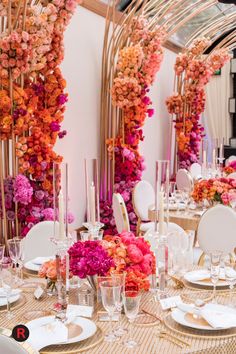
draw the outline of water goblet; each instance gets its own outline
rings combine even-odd
[[[126,272],[124,272],[120,274],[114,271],[112,271],[111,274],[112,279],[113,279],[120,284],[121,288],[120,296],[117,300],[116,298],[116,309],[119,314],[118,323],[118,325],[116,329],[115,327],[114,334],[118,337],[120,337],[127,333],[127,329],[122,326],[121,319],[121,314],[123,303],[123,295],[125,291],[125,282]]]
[[[19,276],[20,266],[19,268],[21,257],[22,247],[21,242],[23,241],[19,238],[14,238],[10,240],[8,240],[9,254],[12,261],[16,269],[16,274],[15,281],[16,283],[20,283],[21,282]]]
[[[112,318],[114,314],[116,309],[116,305],[119,301],[120,297],[121,287],[117,281],[113,279],[102,282],[100,285],[101,292],[102,302],[104,308],[107,312],[109,317],[110,327],[110,331],[105,337],[105,341],[109,342],[113,342],[117,340],[118,339],[113,332],[112,323]]]
[[[230,291],[229,296],[229,306],[232,306],[233,308],[233,301],[232,303],[233,296],[232,298],[234,286],[236,283],[236,275],[235,266],[235,262],[230,259],[230,257],[226,257],[228,258],[225,258],[224,262],[225,278],[227,283],[228,283]]]
[[[124,295],[123,296],[124,300],[124,304],[125,314],[129,321],[130,325],[134,322],[138,314],[140,304],[141,296],[140,292],[136,291],[125,291]],[[132,327],[129,333],[129,338],[123,343],[125,347],[129,348],[133,348],[137,346],[138,344],[132,337],[131,333]]]
[[[222,253],[221,251],[215,251],[210,253],[210,257],[211,265],[210,267],[211,281],[213,284],[213,296],[212,303],[217,303],[216,300],[216,285],[219,279],[220,271],[220,265],[221,261]]]
[[[176,200],[177,208],[177,214],[181,213],[180,212],[180,204],[182,200],[182,192],[180,190],[176,190],[174,194],[175,200]]]
[[[7,306],[7,311],[6,318],[9,320],[13,318],[14,316],[14,315],[11,310],[11,304],[10,297],[12,293],[12,289],[15,287],[16,283],[14,283],[14,279],[12,265],[11,263],[5,265],[3,270],[2,271],[1,280],[2,278],[2,286],[6,296]]]

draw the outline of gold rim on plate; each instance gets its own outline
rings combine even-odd
[[[49,346],[44,349],[40,350],[40,354],[54,354],[52,353],[60,354],[76,354],[93,348],[98,345],[102,342],[104,338],[103,331],[99,326],[97,326],[97,330],[95,334],[93,336],[82,341],[69,344],[55,345]],[[86,345],[87,341],[88,342],[94,341],[93,340],[96,342]]]
[[[176,333],[186,336],[201,339],[207,339],[216,340],[229,338],[236,337],[236,328],[229,329],[225,330],[214,331],[210,332],[212,333],[210,336],[209,332],[211,331],[204,330],[200,330],[183,326],[174,321],[171,316],[171,312],[164,317],[163,321],[165,326],[170,330],[175,332]],[[229,333],[221,335],[222,331],[224,332],[228,332]]]

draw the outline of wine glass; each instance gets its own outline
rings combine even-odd
[[[235,268],[235,263],[230,257],[226,257],[224,261],[225,278],[227,283],[228,283],[230,291],[229,298],[229,306],[233,306],[232,298],[234,286],[236,283],[236,272],[234,268]]]
[[[122,274],[116,273],[115,271],[110,273],[113,280],[114,278],[116,282],[118,282],[121,287],[121,290],[119,299],[117,299],[116,304],[116,309],[119,314],[118,325],[116,329],[115,327],[114,334],[118,337],[120,337],[127,333],[127,329],[122,326],[121,319],[121,314],[123,303],[123,295],[125,291],[125,284],[126,272],[120,273]]]
[[[5,246],[6,245],[0,245],[0,271],[2,274],[2,267],[4,258]],[[1,282],[2,284],[2,280],[1,278]]]
[[[117,340],[117,338],[113,332],[112,325],[112,318],[116,309],[116,305],[120,300],[121,287],[118,282],[114,279],[113,279],[102,282],[100,285],[102,301],[103,306],[107,312],[109,317],[110,325],[110,333],[108,333],[105,337],[105,341],[109,342],[113,342]]]
[[[19,276],[20,267],[21,259],[22,246],[21,243],[22,240],[19,238],[14,238],[10,240],[8,240],[9,254],[11,259],[15,266],[16,270],[16,276],[15,281],[16,283],[20,283],[21,282]]]
[[[10,297],[12,293],[12,289],[14,286],[14,278],[13,273],[12,264],[9,263],[5,265],[3,270],[2,271],[2,277],[1,275],[2,282],[2,286],[4,291],[6,295],[7,307],[7,313],[6,318],[9,320],[13,318],[14,316],[14,315],[11,310],[10,301]]]
[[[180,190],[176,190],[174,193],[175,201],[176,199],[177,209],[177,214],[179,214],[180,210],[180,204],[182,200],[182,192]]]
[[[219,251],[215,251],[210,253],[211,269],[211,280],[213,284],[213,296],[212,303],[216,303],[216,298],[215,300],[216,294],[216,285],[219,279],[220,271],[220,265],[222,254],[223,253]]]
[[[125,313],[131,325],[133,323],[137,316],[138,315],[141,297],[141,294],[137,291],[125,291],[125,292],[123,296],[124,300],[124,305]],[[129,331],[129,338],[123,343],[125,347],[129,348],[133,348],[139,344],[133,339],[131,335],[131,331]]]
[[[180,273],[183,275],[186,269],[186,261],[187,251],[189,248],[189,239],[188,235],[184,232],[179,232],[179,238],[180,246],[181,264],[181,268]]]
[[[185,214],[188,214],[189,213],[189,209],[190,195],[190,189],[188,188],[184,188],[182,191],[182,200],[184,204],[185,208]]]

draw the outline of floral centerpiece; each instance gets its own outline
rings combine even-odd
[[[213,178],[208,180],[202,180],[196,183],[192,195],[194,200],[198,203],[207,200],[210,204],[214,204],[216,202],[221,203],[225,205],[231,205],[231,202],[236,200],[236,180],[229,178]]]
[[[51,260],[43,263],[43,264],[40,268],[38,273],[40,278],[45,278],[47,281],[47,286],[48,294],[51,295],[56,294],[57,290],[56,288],[57,274],[57,269],[56,258],[55,260]],[[63,258],[60,263],[60,273],[64,281],[66,278],[66,262],[65,258]]]
[[[73,274],[78,276],[81,278],[86,278],[97,275],[102,276],[107,276],[113,271],[119,273],[126,272],[126,289],[133,290],[148,290],[150,286],[148,276],[155,272],[155,258],[153,253],[151,252],[149,243],[145,241],[142,237],[137,238],[133,233],[125,232],[116,236],[106,236],[104,240],[100,241],[79,241],[70,248],[68,252],[70,256],[70,269]]]

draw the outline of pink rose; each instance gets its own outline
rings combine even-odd
[[[143,255],[141,251],[136,245],[132,244],[130,244],[127,248],[128,258],[129,256],[130,261],[134,263],[138,263],[142,262],[143,258]]]
[[[126,245],[130,245],[133,241],[134,243],[135,237],[135,235],[131,232],[125,232],[127,231],[123,232],[120,234],[121,240],[121,242],[125,244]]]

